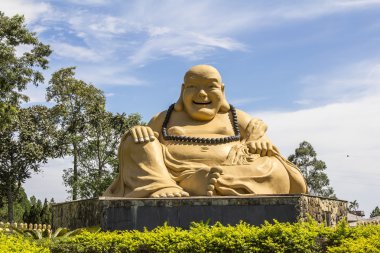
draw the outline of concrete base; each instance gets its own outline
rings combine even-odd
[[[259,225],[267,221],[271,222],[275,219],[280,222],[294,222],[305,219],[310,215],[319,222],[324,222],[328,225],[335,225],[339,219],[347,219],[347,202],[345,201],[305,195],[259,195],[251,197],[196,197],[159,199],[151,198],[138,199],[124,198],[100,198],[60,203],[53,205],[53,228],[66,227],[72,229],[83,227],[98,226],[105,230],[126,230],[136,229],[141,230],[145,228],[152,229],[165,223],[172,226],[188,228],[191,222],[208,222],[212,224],[218,221],[225,225],[229,224],[233,225],[243,221],[253,225]]]

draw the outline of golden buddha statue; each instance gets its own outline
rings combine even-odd
[[[147,126],[135,126],[125,133],[122,138],[118,153],[119,163],[119,175],[102,196],[139,198],[150,197],[222,196],[229,196],[267,194],[286,194],[307,193],[307,187],[304,179],[297,167],[285,159],[266,136],[267,125],[259,119],[253,118],[245,112],[236,109],[226,101],[224,90],[224,85],[219,73],[214,67],[207,65],[198,65],[189,69],[185,75],[178,101],[167,110],[158,114],[151,119]]]

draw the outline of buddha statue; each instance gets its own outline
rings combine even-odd
[[[221,76],[216,68],[208,65],[198,65],[191,68],[186,72],[178,101],[166,110],[155,115],[146,126],[135,126],[125,133],[122,137],[118,152],[119,166],[119,175],[102,196],[135,198],[156,197],[219,196],[251,196],[259,194],[298,194],[307,192],[307,187],[304,179],[298,168],[284,158],[266,135],[267,126],[263,121],[235,108],[227,102]]]

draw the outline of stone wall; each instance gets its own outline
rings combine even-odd
[[[343,218],[347,219],[348,210],[347,205],[347,201],[343,201],[334,199],[304,195],[302,195],[299,200],[299,220],[307,220],[307,213],[314,219],[320,223],[325,222],[329,226],[335,226],[339,220]]]
[[[336,200],[305,195],[259,195],[250,197],[196,197],[157,199],[151,198],[138,199],[116,198],[104,198],[83,200],[61,203],[53,205],[53,228],[66,227],[73,229],[80,227],[99,226],[104,230],[114,230],[137,229],[141,230],[145,227],[151,229],[166,223],[173,226],[188,228],[191,222],[208,222],[212,224],[218,221],[225,225],[229,224],[233,225],[238,223],[242,220],[250,224],[259,225],[267,221],[271,222],[275,219],[281,222],[294,222],[306,219],[308,214],[319,222],[325,222],[329,225],[335,225],[339,219],[347,219],[347,201]]]

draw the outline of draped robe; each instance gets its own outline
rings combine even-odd
[[[244,134],[245,138],[237,142],[218,144],[180,144],[163,140],[161,136],[150,142],[139,144],[135,144],[128,131],[122,138],[118,151],[119,165],[119,175],[102,196],[140,198],[149,197],[157,191],[166,188],[178,188],[179,191],[184,190],[193,195],[192,189],[183,189],[180,184],[196,173],[201,168],[219,167],[223,171],[215,184],[214,195],[233,196],[264,194],[289,194],[306,193],[307,189],[305,181],[298,168],[283,157],[274,146],[276,153],[272,156],[261,156],[257,154],[251,154],[247,145],[249,134]],[[182,158],[181,153],[186,146],[175,146],[177,145],[189,145],[193,148],[199,146],[200,152],[193,157]],[[260,124],[259,120],[253,118],[249,125]],[[201,156],[206,149],[205,155]]]

